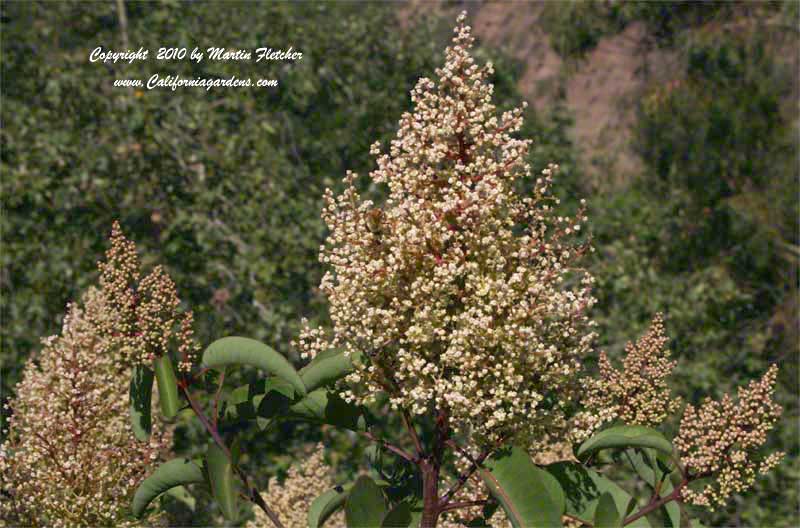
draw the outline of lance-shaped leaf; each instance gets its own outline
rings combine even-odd
[[[309,528],[320,528],[330,516],[343,507],[351,489],[353,488],[354,484],[347,484],[349,485],[339,486],[325,492],[316,498],[311,504],[308,513],[307,522]],[[375,483],[380,487],[385,488],[389,486],[389,483],[383,480],[379,480]],[[417,516],[417,522],[414,526],[418,526],[419,517]]]
[[[633,499],[628,493],[616,484],[600,474],[577,463],[571,462],[558,462],[544,467],[546,471],[556,478],[564,492],[566,501],[566,513],[582,520],[587,524],[593,523],[600,498],[604,493],[608,493],[613,499],[617,512],[626,512]],[[628,526],[636,528],[645,528],[651,526],[646,518],[642,517]],[[635,500],[632,506],[636,506]]]
[[[151,405],[153,378],[154,379],[152,370],[143,365],[135,365],[132,371],[132,376],[130,384],[130,413],[131,423],[135,438],[140,441],[148,441],[152,430]]]
[[[385,499],[378,485],[368,476],[362,475],[351,488],[345,503],[345,515],[348,528],[375,528],[380,527],[386,512],[386,506]]]
[[[215,499],[219,504],[225,518],[230,521],[235,520],[238,512],[234,482],[233,468],[230,460],[218,445],[212,444],[209,448],[206,457],[206,462],[213,495]]]
[[[664,505],[662,509],[664,512],[664,516],[666,525],[671,528],[680,528],[681,524],[680,520],[681,518],[681,513],[679,504],[675,501],[671,501]],[[673,492],[674,488],[672,483],[668,477],[662,484],[660,495],[663,497],[668,495]]]
[[[174,487],[192,483],[204,482],[203,470],[200,465],[188,459],[172,459],[161,465],[148,477],[140,484],[135,493],[132,504],[132,511],[135,517],[140,518],[152,500],[161,494]]]
[[[319,353],[310,363],[298,372],[308,392],[312,392],[318,388],[325,386],[349,374],[353,369],[353,364],[350,358],[346,356],[343,351],[336,349],[330,349]]]
[[[669,495],[673,490],[673,484],[669,477],[669,473],[670,467],[658,458],[661,453],[649,448],[647,449],[630,449],[625,452],[630,462],[638,475],[654,490],[659,486],[659,495],[662,497]],[[670,528],[680,528],[680,508],[677,502],[672,501],[664,505],[663,510],[665,521]]]
[[[617,426],[599,432],[583,443],[579,448],[577,454],[578,458],[584,459],[593,453],[603,449],[640,447],[641,448],[653,448],[668,454],[672,453],[672,445],[661,433],[651,428],[642,426]]]
[[[204,351],[202,363],[210,368],[222,368],[235,365],[246,365],[256,367],[276,376],[290,383],[299,395],[306,395],[305,385],[292,365],[285,357],[270,347],[256,340],[242,337],[225,337],[214,342]]]
[[[164,354],[156,359],[154,365],[155,375],[159,393],[159,401],[162,414],[166,419],[171,419],[180,411],[177,381],[171,359],[168,355]]]
[[[343,507],[348,494],[344,488],[338,486],[335,488],[327,491],[320,495],[311,503],[308,513],[308,528],[318,528],[322,527],[327,519],[337,511]]]
[[[550,527],[561,526],[561,517],[565,508],[564,492],[556,479],[547,472],[537,467],[525,450],[514,445],[502,449],[487,459],[480,471],[480,475],[492,494],[502,506],[508,519],[515,528]]]
[[[235,388],[224,402],[222,414],[226,423],[233,423],[245,420],[252,420],[258,418],[269,418],[286,413],[290,405],[295,399],[295,391],[293,386],[283,379],[276,377],[262,379],[250,384]]]
[[[620,528],[622,520],[621,516],[616,506],[613,496],[609,492],[605,492],[600,495],[595,513],[593,526],[597,528]]]
[[[322,389],[317,389],[298,402],[290,406],[288,417],[292,417],[315,422],[353,430],[365,430],[366,422],[361,407],[345,402],[338,394]]]
[[[195,511],[196,503],[196,499],[188,492],[184,486],[176,486],[166,491],[165,494],[170,496],[177,501],[183,504],[193,512]]]
[[[660,471],[656,470],[654,450],[637,448],[638,449],[629,449],[625,451],[625,459],[629,462],[639,477],[643,480],[652,488],[654,488],[662,475]]]
[[[411,505],[411,514],[412,518],[411,522],[410,527],[415,528],[419,527],[421,523],[423,512],[423,505],[422,500],[415,500]]]
[[[402,501],[386,514],[381,525],[381,528],[412,528],[414,519],[411,506],[407,501]]]

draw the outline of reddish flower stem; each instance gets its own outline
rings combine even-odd
[[[688,483],[688,481],[684,479],[669,495],[651,502],[636,513],[624,519],[621,526],[625,526],[654,511],[664,505],[674,500],[679,500],[681,496],[681,491]]]
[[[404,410],[402,412],[402,416],[404,424],[411,438],[416,450],[416,461],[418,461],[424,457],[424,451],[422,445],[415,429],[411,421],[408,411]]]
[[[482,499],[484,500],[465,501],[457,502],[453,502],[441,507],[441,511],[442,513],[453,510],[458,509],[475,506],[481,506],[485,505],[488,501],[488,499]]]
[[[446,444],[456,450],[464,456],[471,462],[471,466],[468,471],[460,475],[458,480],[445,494],[442,498],[442,501],[445,505],[444,509],[448,507],[450,503],[448,501],[455,496],[458,492],[466,483],[483,462],[487,458],[491,451],[489,450],[484,451],[477,459],[473,459],[469,454],[454,442],[452,440],[448,440]]]
[[[191,407],[195,414],[216,443],[229,459],[233,463],[230,451],[218,431],[216,425],[212,425],[202,411],[197,403],[192,397],[185,382],[181,381],[179,385]],[[275,526],[277,528],[285,528],[276,514],[265,502],[255,487],[250,486],[249,481],[245,473],[235,464],[232,465],[248,491],[250,500],[261,508]]]
[[[401,457],[409,462],[416,463],[416,460],[414,456],[403,449],[377,437],[372,433],[368,431],[363,431],[359,433],[366,438],[376,443]]]

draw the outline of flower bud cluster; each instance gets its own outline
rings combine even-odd
[[[627,424],[658,426],[670,415],[678,410],[681,402],[679,398],[672,398],[666,380],[678,362],[669,360],[668,339],[664,333],[663,318],[661,314],[656,314],[647,333],[634,344],[630,342],[626,345],[622,371],[614,369],[605,353],[600,353],[599,366],[600,371],[598,379],[586,379],[586,394],[585,405],[593,410],[599,425],[604,422],[618,419]]]
[[[0,480],[6,498],[0,501],[0,518],[18,526],[124,526],[131,520],[130,505],[136,486],[154,467],[160,452],[168,450],[172,442],[172,435],[155,422],[149,442],[139,442],[134,438],[129,419],[128,381],[131,374],[130,367],[120,363],[116,357],[108,352],[111,338],[107,328],[98,328],[95,323],[113,310],[107,292],[92,288],[83,296],[81,305],[69,305],[60,335],[43,339],[43,348],[36,358],[28,361],[13,401],[7,441],[0,451]]]
[[[738,389],[738,404],[726,393],[720,402],[708,399],[698,409],[688,404],[680,425],[679,434],[674,443],[679,452],[682,463],[692,478],[710,478],[711,482],[703,486],[700,491],[684,488],[683,497],[686,501],[713,509],[718,505],[723,505],[732,494],[741,493],[752,486],[758,473],[764,474],[779,463],[784,454],[777,451],[758,461],[757,453],[766,441],[766,435],[774,426],[781,414],[782,408],[772,400],[778,369],[774,364],[760,380],[753,380],[747,387]]]
[[[275,511],[283,524],[288,527],[297,527],[308,526],[307,518],[310,505],[318,496],[334,487],[330,468],[325,464],[323,444],[318,444],[314,453],[298,466],[293,466],[288,470],[286,479],[281,483],[274,477],[269,480],[267,490],[269,498],[268,502]],[[247,523],[244,528],[271,528],[273,525],[261,508],[254,509],[255,520]],[[343,512],[339,511],[328,519],[325,523],[325,527],[342,528],[346,526]]]
[[[469,52],[473,39],[462,15],[437,81],[421,78],[411,93],[415,111],[403,115],[388,154],[380,154],[379,144],[370,151],[379,157],[371,181],[388,185],[389,196],[381,206],[361,198],[355,186],[357,176],[349,171],[344,180],[347,188],[338,196],[327,190],[323,217],[331,232],[319,260],[331,268],[320,284],[329,302],[334,334],[326,340],[308,329],[297,343],[309,357],[328,347],[340,347],[353,357],[363,357],[342,393],[346,399],[368,404],[380,392],[387,392],[392,406],[419,415],[444,409],[454,430],[472,433],[479,442],[495,442],[513,435],[522,442],[571,430],[566,410],[572,407],[580,391],[580,358],[590,350],[594,335],[586,312],[595,302],[590,291],[594,279],[574,264],[591,247],[575,238],[586,218],[582,209],[574,219],[554,214],[558,200],[549,193],[558,166],[551,165],[542,172],[529,196],[514,192],[521,178],[532,176],[525,158],[531,141],[511,137],[523,126],[522,108],[506,112],[498,119],[492,102],[491,64],[478,68]]]
[[[109,309],[100,314],[91,314],[98,317],[94,321],[99,331],[109,338],[103,342],[107,353],[118,354],[120,361],[151,365],[155,358],[166,353],[175,342],[180,355],[178,370],[189,371],[198,351],[198,345],[194,342],[192,329],[193,317],[191,312],[181,313],[180,303],[174,283],[161,266],[155,267],[149,275],[141,279],[140,267],[135,244],[125,238],[121,231],[119,224],[115,222],[112,229],[110,247],[106,254],[106,262],[99,262],[101,291],[108,296]]]

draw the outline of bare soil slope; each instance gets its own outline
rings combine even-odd
[[[640,169],[640,162],[630,147],[631,130],[635,122],[636,101],[645,86],[657,73],[660,78],[673,70],[674,59],[666,53],[652,51],[643,24],[631,24],[621,34],[602,39],[583,61],[567,65],[552,47],[550,35],[542,21],[544,2],[501,2],[467,3],[463,5],[445,4],[414,0],[402,6],[401,16],[436,14],[455,17],[462,8],[468,10],[477,37],[495,47],[502,49],[523,63],[524,71],[519,82],[520,90],[538,111],[545,111],[562,90],[566,97],[566,102],[575,119],[572,137],[581,152],[581,161],[589,179],[589,184],[604,187],[615,185]]]

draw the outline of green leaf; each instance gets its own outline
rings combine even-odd
[[[177,381],[172,363],[170,357],[166,354],[155,359],[154,368],[159,394],[159,401],[162,414],[166,419],[173,419],[180,409],[179,401]]]
[[[172,459],[161,465],[147,478],[139,485],[135,493],[132,504],[132,511],[135,517],[140,518],[152,500],[167,490],[177,486],[204,481],[203,471],[200,465],[188,459]]]
[[[605,492],[600,495],[594,517],[594,527],[599,528],[620,528],[622,520],[616,506],[613,496],[609,492]]]
[[[637,506],[638,506],[638,502],[635,497],[631,497],[622,516],[623,520],[633,513]]]
[[[571,462],[559,462],[545,467],[546,471],[556,478],[563,490],[566,498],[566,513],[583,520],[588,524],[594,519],[600,496],[605,493],[609,493],[613,498],[617,511],[627,511],[632,499],[630,495],[616,484],[600,474],[577,463]],[[645,528],[651,525],[643,516],[629,525],[636,528]]]
[[[130,386],[130,415],[132,428],[136,439],[143,442],[148,441],[152,430],[151,407],[152,389],[154,374],[152,370],[143,365],[137,365],[133,368]]]
[[[224,516],[229,521],[234,521],[237,517],[238,513],[236,491],[234,485],[233,467],[228,457],[217,444],[211,444],[206,455],[206,460],[213,496],[220,506]]]
[[[293,386],[283,379],[275,377],[271,377],[267,379],[262,379],[250,384],[235,388],[224,401],[221,414],[226,424],[259,418],[271,418],[277,415],[285,414],[291,404],[295,399],[295,391]]]
[[[656,464],[653,450],[647,449],[630,449],[625,451],[626,456],[636,472],[641,479],[654,489],[661,475],[662,474],[653,468]]]
[[[664,505],[662,508],[666,525],[672,528],[680,528],[681,524],[680,521],[681,513],[679,504],[675,501],[671,501]],[[665,479],[660,490],[660,496],[665,496],[670,494],[674,489],[672,482],[668,479]]]
[[[319,388],[327,385],[345,376],[353,371],[353,364],[350,358],[346,357],[343,351],[335,349],[329,349],[320,353],[306,366],[302,368],[299,372],[300,377],[304,383],[307,391],[311,392]]]
[[[292,417],[315,422],[353,430],[366,430],[366,423],[362,409],[358,406],[345,402],[338,394],[322,389],[317,389],[295,404],[290,406],[288,417]]]
[[[252,384],[246,384],[238,387],[230,392],[230,394],[222,400],[220,411],[220,416],[223,420],[225,424],[230,424],[255,419],[256,416],[257,404],[252,400],[258,396],[259,402],[263,395],[251,390]],[[265,380],[258,380],[260,382]]]
[[[311,503],[308,513],[308,528],[320,528],[331,515],[343,507],[348,494],[342,487],[338,486],[335,488],[327,491],[320,495]]]
[[[414,519],[411,513],[411,505],[404,501],[393,508],[383,519],[383,523],[381,523],[381,528],[410,528]]]
[[[176,486],[166,491],[165,494],[170,496],[179,502],[183,504],[193,512],[195,511],[196,505],[196,499],[188,492],[184,486]]]
[[[668,474],[673,472],[676,468],[673,461],[670,458],[671,454],[668,455],[660,451],[655,452],[657,465],[662,472]]]
[[[585,459],[591,454],[603,449],[616,448],[628,448],[632,447],[653,448],[669,454],[673,451],[671,443],[660,433],[654,429],[642,426],[618,426],[601,431],[583,443],[579,448],[577,454],[578,458]]]
[[[345,512],[347,528],[373,528],[380,527],[386,512],[386,503],[379,486],[370,478],[362,475],[357,480],[351,489],[345,503]]]
[[[488,458],[480,472],[481,476],[492,494],[502,506],[511,524],[516,528],[546,527],[561,526],[561,516],[565,508],[565,496],[557,480],[551,475],[534,464],[526,451],[517,446],[504,448]]]
[[[657,452],[651,449],[637,449],[626,451],[634,468],[639,476],[649,485],[651,489],[655,490],[658,483],[661,482],[659,497],[663,497],[671,493],[674,488],[670,479],[666,477],[664,471],[670,469],[664,462],[658,459]],[[667,526],[674,528],[680,528],[680,506],[673,501],[668,503],[662,508]]]
[[[420,500],[420,505],[412,505],[411,514],[412,518],[411,522],[411,526],[415,528],[420,526],[422,518],[423,510]]]
[[[368,462],[373,469],[379,473],[381,473],[383,466],[383,449],[380,445],[376,444],[369,444],[364,450],[364,454]]]
[[[241,457],[241,437],[236,437],[230,446],[231,458],[232,463],[235,467],[238,465]]]
[[[256,367],[276,376],[290,383],[299,395],[306,395],[305,385],[292,365],[286,358],[270,347],[256,340],[242,337],[225,337],[214,342],[204,351],[202,363],[210,368],[222,368],[232,365],[246,365]]]

